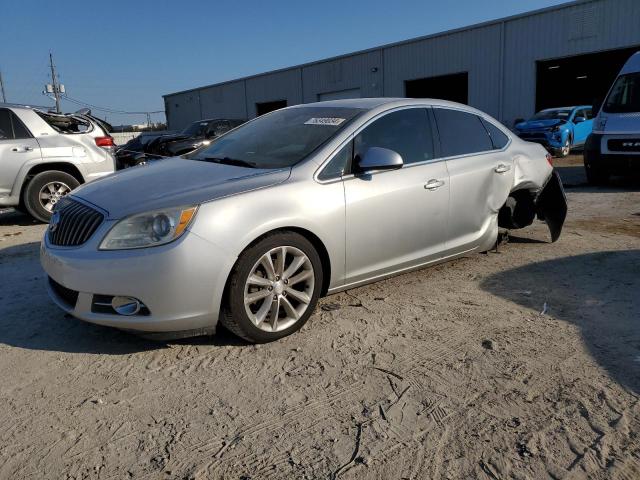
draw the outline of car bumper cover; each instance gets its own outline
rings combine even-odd
[[[46,232],[41,244],[41,263],[49,278],[47,287],[52,300],[61,308],[76,318],[92,323],[144,333],[183,332],[188,331],[213,332],[216,325],[227,272],[234,260],[212,244],[189,231],[179,240],[163,246],[130,250],[100,251],[94,246],[84,245],[78,248],[57,248],[50,245]],[[130,297],[139,300],[144,308],[132,316],[119,314],[108,306],[110,299],[115,296]]]

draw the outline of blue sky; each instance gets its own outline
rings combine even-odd
[[[173,92],[324,58],[562,3],[563,0],[390,0],[257,1],[128,1],[112,0],[105,2],[68,0],[63,1],[10,0],[3,4],[0,34],[0,65],[8,101],[52,106],[52,101],[41,94],[44,84],[49,82],[48,53],[52,50],[61,80],[70,97],[96,105],[124,111],[150,111],[163,109],[162,95]],[[113,123],[142,123],[145,117],[99,113]],[[70,112],[80,107],[63,100],[63,109]],[[155,120],[164,119],[164,114],[154,115]]]

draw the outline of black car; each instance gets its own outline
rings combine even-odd
[[[150,142],[163,135],[162,134],[152,133],[144,133],[130,140],[125,144],[117,148],[115,153],[116,159],[116,167],[118,170],[134,166],[145,163],[146,159],[146,150]]]
[[[217,137],[246,122],[245,120],[229,119],[208,119],[198,121],[193,123],[187,127],[180,133],[171,135],[164,135],[153,140],[146,145],[145,152],[153,158],[178,156],[188,153],[201,146],[212,139]]]

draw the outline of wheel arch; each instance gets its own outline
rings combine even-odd
[[[275,233],[284,233],[289,232],[296,233],[307,239],[315,248],[320,258],[322,267],[323,279],[320,295],[324,296],[328,291],[331,279],[331,261],[329,253],[323,241],[314,233],[308,229],[298,226],[282,226],[265,231],[245,245],[242,250],[238,255],[234,267],[242,253],[266,237]],[[232,269],[228,272],[225,284],[225,295],[231,274]]]
[[[42,163],[37,163],[30,166],[25,174],[21,176],[20,184],[16,185],[18,192],[20,202],[22,203],[25,190],[32,178],[41,173],[49,171],[61,171],[70,175],[76,179],[81,184],[85,183],[84,179],[80,171],[76,166],[69,162],[44,162]]]

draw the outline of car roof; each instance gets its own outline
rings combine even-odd
[[[640,50],[634,54],[630,56],[620,72],[620,74],[624,74],[633,73],[640,71]]]
[[[6,103],[0,102],[0,108],[7,108],[23,110],[39,110],[48,109],[52,107],[37,106],[33,106],[22,104]]]
[[[383,106],[426,105],[461,108],[471,111],[477,110],[467,105],[445,100],[430,98],[425,98],[377,97],[374,98],[360,98],[324,101],[311,103],[299,104],[288,108],[321,107],[344,108],[355,108],[359,109],[370,110]]]
[[[541,110],[541,112],[553,111],[560,110],[573,110],[579,108],[592,108],[592,106],[590,105],[578,105],[576,106],[556,107]]]

